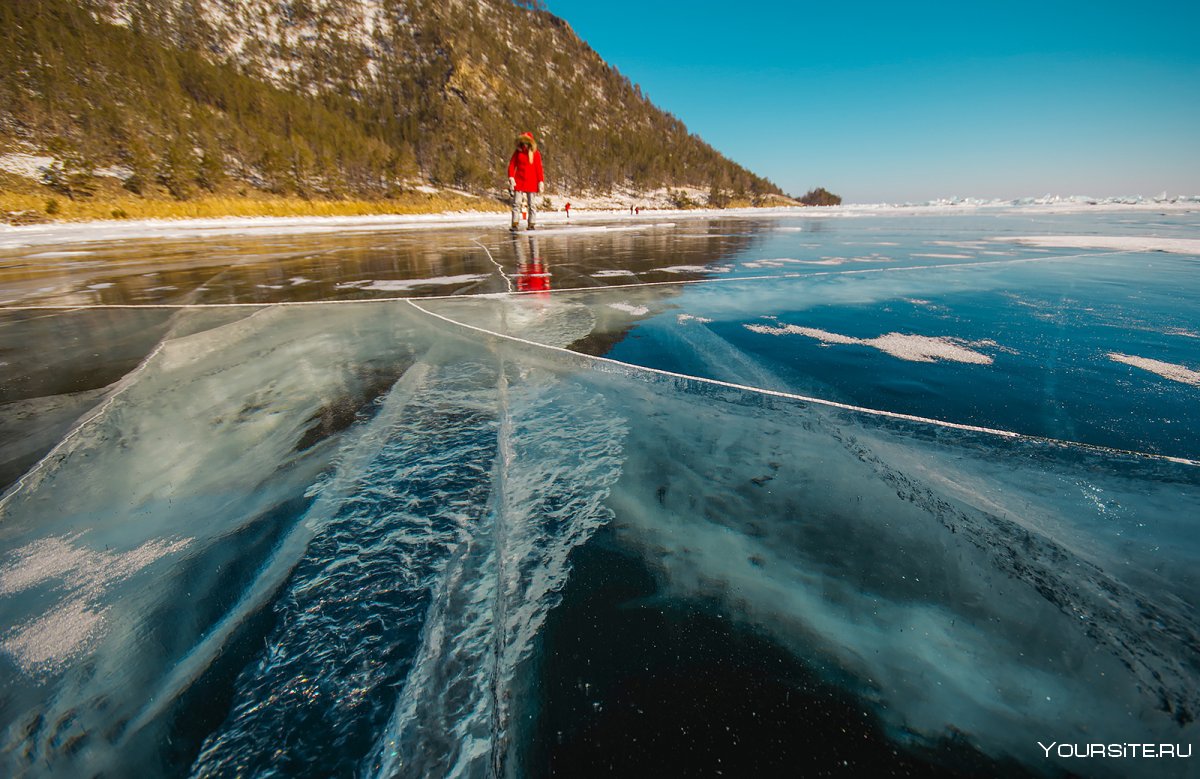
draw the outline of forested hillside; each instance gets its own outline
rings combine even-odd
[[[304,197],[386,197],[426,182],[483,194],[499,189],[515,132],[529,130],[540,138],[552,192],[689,186],[748,198],[780,191],[772,183],[729,161],[645,98],[637,87],[598,57],[564,21],[528,3],[492,0],[20,0],[0,5],[0,149],[36,149],[60,161],[46,181],[70,197],[86,197],[96,168],[116,170],[128,191],[168,193],[178,199],[237,188]]]

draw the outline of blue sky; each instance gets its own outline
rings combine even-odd
[[[545,0],[549,10],[562,18],[605,59],[642,88],[650,99],[726,155],[796,195],[821,185],[853,202],[916,202],[941,197],[1013,197],[1046,195],[1200,194],[1200,2],[1117,3],[1058,0],[996,2],[762,2]]]

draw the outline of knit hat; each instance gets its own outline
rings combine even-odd
[[[519,146],[522,142],[528,145],[531,151],[537,150],[537,145],[533,135],[529,132],[525,132],[517,136],[516,143]]]

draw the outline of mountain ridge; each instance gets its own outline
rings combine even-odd
[[[12,77],[0,84],[0,141],[46,150],[62,164],[44,182],[69,197],[84,197],[98,167],[128,170],[124,188],[140,194],[167,194],[181,200],[207,192],[246,191],[305,197],[391,197],[430,184],[487,197],[501,189],[515,132],[534,131],[546,155],[549,190],[560,194],[683,187],[710,192],[713,202],[752,201],[782,194],[777,186],[722,156],[670,114],[654,106],[629,79],[603,61],[563,20],[544,10],[504,0],[287,0],[26,0],[0,7],[0,68]]]

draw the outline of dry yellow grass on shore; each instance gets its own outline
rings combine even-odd
[[[451,193],[428,194],[411,193],[392,198],[375,200],[339,199],[309,199],[281,196],[259,196],[247,197],[212,195],[183,200],[134,197],[99,197],[72,200],[65,197],[26,193],[0,192],[0,220],[15,223],[61,222],[120,219],[177,219],[231,217],[356,216],[360,215],[417,214],[462,211],[500,212],[506,208],[494,200],[462,196]]]

